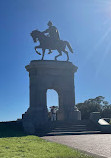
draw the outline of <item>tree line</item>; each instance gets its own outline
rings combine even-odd
[[[109,104],[106,100],[105,102],[105,97],[101,96],[97,96],[99,97],[89,99],[85,101],[82,103],[80,103],[76,104],[77,108],[81,111],[81,115],[82,119],[89,119],[91,111],[92,112],[100,112],[102,118],[111,118],[111,104]]]

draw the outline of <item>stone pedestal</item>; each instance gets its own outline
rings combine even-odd
[[[30,84],[30,106],[26,113],[24,114],[23,115],[23,124],[25,131],[32,134],[35,133],[36,129],[37,129],[47,124],[48,120],[47,104],[46,97],[46,93],[48,89],[53,89],[58,93],[59,99],[59,110],[57,114],[57,116],[58,120],[69,121],[78,120],[82,119],[80,117],[80,113],[79,111],[74,109],[75,103],[75,97],[74,78],[74,74],[77,70],[77,67],[72,64],[71,62],[57,61],[44,61],[32,60],[29,65],[26,66],[26,70],[29,72]]]

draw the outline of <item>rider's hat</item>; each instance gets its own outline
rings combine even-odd
[[[50,26],[52,26],[52,22],[50,20],[47,25]]]

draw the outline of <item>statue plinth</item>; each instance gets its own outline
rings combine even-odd
[[[75,95],[74,78],[74,74],[77,70],[77,67],[72,64],[71,62],[57,61],[42,61],[34,60],[30,62],[30,64],[26,66],[26,70],[29,72],[30,84],[30,106],[27,111],[23,116],[23,125],[26,132],[29,133],[34,134],[37,128],[38,128],[47,124],[48,120],[47,102],[46,99],[46,93],[48,89],[53,89],[58,93],[59,99],[59,109],[57,113],[57,119],[60,120],[65,121],[69,121],[80,120],[80,112],[74,109],[75,103]]]

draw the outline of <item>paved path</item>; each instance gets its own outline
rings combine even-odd
[[[89,153],[99,155],[96,157],[102,157],[102,156],[106,158],[111,158],[111,134],[90,134],[92,135],[88,134],[90,135],[70,135],[54,136],[49,136],[41,137],[44,139],[55,142],[66,145],[70,147],[72,147]]]

